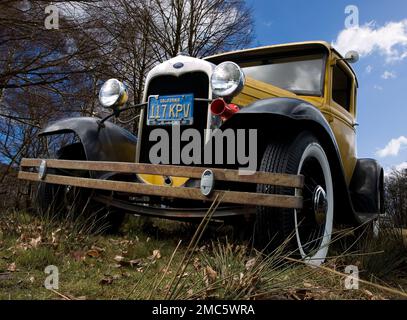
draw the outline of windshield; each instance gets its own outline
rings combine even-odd
[[[324,71],[325,61],[323,54],[315,54],[313,55],[306,55],[298,57],[272,59],[253,62],[249,62],[241,63],[240,65],[246,76],[251,77],[257,80],[262,81],[293,92],[297,94],[304,95],[323,96]]]

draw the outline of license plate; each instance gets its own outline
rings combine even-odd
[[[193,94],[183,94],[181,95],[159,96],[149,96],[148,102],[147,115],[147,125],[193,125],[193,106],[194,98]]]

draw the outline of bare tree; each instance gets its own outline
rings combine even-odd
[[[37,138],[39,130],[49,121],[70,114],[88,114],[89,107],[96,98],[92,90],[95,86],[93,79],[99,67],[98,61],[100,57],[99,42],[92,41],[92,37],[65,15],[60,16],[60,30],[46,30],[44,26],[45,15],[44,8],[55,1],[21,1],[9,0],[0,2],[0,162],[7,163],[0,175],[0,183],[16,167],[22,157],[37,156],[43,152],[43,146]]]
[[[109,48],[110,54],[105,56],[109,66],[103,74],[106,78],[117,77],[124,80],[130,90],[131,102],[135,104],[141,101],[145,77],[148,71],[156,64],[174,56],[181,51],[192,56],[204,56],[231,49],[238,49],[247,46],[253,40],[253,22],[251,12],[243,0],[118,0],[108,0],[84,6],[91,16],[99,16],[97,26],[103,39],[109,39]],[[133,119],[139,111],[130,111],[127,115],[127,119]],[[136,130],[138,121],[133,121],[133,130]]]
[[[399,171],[395,170],[390,173],[386,178],[385,183],[385,201],[386,213],[392,218],[394,223],[398,226],[405,227],[407,226],[407,169]]]
[[[152,44],[159,61],[175,56],[178,52],[185,52],[192,56],[201,57],[232,49],[238,49],[247,47],[253,41],[253,22],[251,10],[243,0],[171,0],[165,1],[155,0],[147,1],[151,16],[150,24],[154,40]]]
[[[68,116],[84,115],[93,116],[101,112],[96,93],[105,79],[113,77],[123,80],[130,90],[130,102],[134,104],[141,101],[147,72],[156,64],[176,55],[180,51],[199,57],[227,50],[246,47],[253,38],[253,24],[251,12],[243,0],[86,0],[82,1],[2,0],[0,4],[0,163],[4,163],[0,175],[0,182],[17,167],[22,157],[37,157],[45,152],[47,146],[37,138],[39,132],[49,121]],[[59,30],[48,30],[44,27],[45,7],[50,4],[57,5],[60,10]],[[137,111],[128,111],[124,116],[124,125],[133,130],[137,130]]]

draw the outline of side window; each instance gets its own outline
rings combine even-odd
[[[333,78],[332,95],[332,99],[348,111],[350,111],[351,103],[352,78],[347,75],[347,73],[342,70],[339,66],[335,65],[333,68]]]

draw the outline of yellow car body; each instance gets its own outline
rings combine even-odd
[[[371,222],[384,212],[383,201],[383,168],[373,159],[358,159],[356,153],[356,115],[357,79],[349,63],[357,60],[357,54],[347,54],[344,58],[327,42],[317,41],[270,46],[224,53],[202,59],[194,58],[181,54],[154,67],[147,75],[142,103],[124,109],[122,100],[118,99],[111,114],[102,119],[94,117],[78,117],[59,120],[43,129],[39,135],[46,136],[75,132],[78,141],[59,148],[56,159],[22,159],[23,170],[18,174],[21,179],[41,182],[37,204],[44,210],[48,210],[50,198],[60,205],[55,211],[62,211],[72,204],[71,198],[76,192],[71,186],[96,190],[89,198],[104,212],[104,217],[113,228],[119,227],[125,212],[176,219],[191,219],[213,217],[224,219],[241,216],[233,222],[242,223],[240,231],[249,232],[256,247],[262,250],[274,241],[283,242],[290,238],[304,260],[312,264],[321,264],[326,258],[334,225],[358,225]],[[107,120],[130,108],[141,108],[137,135]],[[212,147],[213,129],[218,133],[227,131],[234,138],[243,132],[249,134],[235,144],[225,135],[220,136],[221,145],[214,146],[215,152],[220,150],[222,157],[212,153],[202,161],[202,154]],[[200,156],[191,160],[181,150],[181,143],[197,146]],[[242,175],[239,158],[248,158],[248,169]],[[117,79],[111,79],[105,83],[116,83],[119,89],[123,87]],[[121,97],[122,90],[115,90],[113,96]],[[47,173],[47,167],[60,174]],[[188,139],[179,138],[185,131]],[[176,106],[177,116],[172,115]],[[228,145],[222,143],[226,137]]]
[[[358,86],[355,74],[349,64],[341,59],[341,56],[335,51],[329,43],[320,41],[321,42],[306,42],[276,45],[225,53],[205,58],[209,61],[227,61],[241,56],[256,55],[265,55],[283,51],[286,54],[294,53],[312,47],[325,47],[328,53],[325,65],[324,80],[324,91],[323,96],[319,97],[315,96],[299,95],[265,82],[246,77],[246,81],[242,91],[231,102],[243,108],[258,100],[276,97],[283,97],[298,98],[307,101],[319,109],[325,117],[329,124],[335,136],[338,145],[345,174],[346,183],[349,186],[356,164],[356,139],[355,130],[356,122],[355,118],[356,106],[356,91]],[[347,73],[352,81],[350,111],[346,110],[332,99],[332,87],[333,67],[338,64]],[[164,176],[148,175],[139,175],[139,178],[146,183],[158,185],[165,185]],[[171,177],[173,181],[173,186],[181,186],[189,179],[181,177]],[[144,120],[141,116],[140,124]]]
[[[325,153],[332,179],[336,219],[341,223],[359,224],[373,219],[383,212],[383,168],[373,159],[358,159],[356,152],[356,101],[358,84],[355,73],[349,63],[353,59],[341,56],[328,42],[314,41],[268,46],[224,53],[200,59],[181,54],[157,65],[147,74],[142,103],[134,108],[141,108],[137,133],[132,133],[106,119],[120,114],[123,104],[116,105],[116,111],[103,120],[93,117],[79,117],[63,119],[47,126],[39,135],[48,136],[72,132],[79,138],[79,142],[60,149],[58,159],[119,162],[130,162],[142,165],[156,164],[190,166],[176,161],[152,162],[149,153],[155,143],[149,138],[152,131],[159,128],[169,134],[173,126],[157,122],[149,124],[151,118],[147,118],[149,107],[148,102],[151,98],[188,95],[194,98],[193,123],[179,127],[182,131],[192,127],[197,130],[204,144],[210,139],[206,131],[211,128],[256,129],[258,140],[257,161],[265,159],[266,149],[277,140],[287,148],[303,133],[312,135]],[[175,199],[171,197],[140,197],[128,196],[125,206],[121,200],[104,199],[110,204],[126,209],[147,214],[176,217],[201,216],[206,212],[207,201],[190,201]],[[179,191],[183,188],[199,188],[202,179],[167,175],[164,171],[138,172],[124,177],[113,171],[108,173],[90,172],[92,178],[107,180],[117,177],[143,185],[149,190],[164,186]],[[230,62],[239,70],[241,85],[233,96],[214,95],[211,78],[220,64]],[[236,105],[241,109],[226,119],[212,112],[212,104],[217,99],[231,105]],[[222,185],[223,190],[256,193],[256,183],[250,186]],[[295,70],[291,73],[283,66],[279,72],[270,76],[266,71],[279,65],[292,62]],[[194,166],[207,168],[240,169],[235,165],[223,164],[216,166],[194,162]],[[220,216],[248,213],[244,204],[238,214],[234,209],[216,212]],[[292,83],[302,82],[296,87],[284,86],[284,82],[280,81],[286,75]],[[258,161],[254,171],[266,171]],[[322,198],[312,195],[315,204]],[[317,62],[310,70],[305,66]],[[301,174],[298,172],[281,172],[282,173]],[[320,205],[315,212],[324,209]]]

